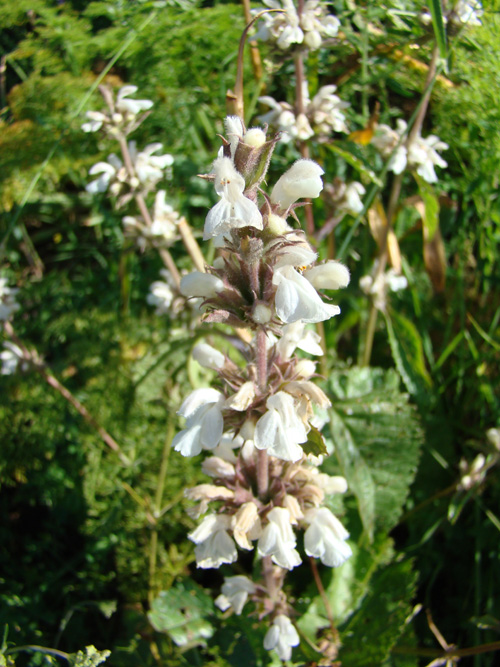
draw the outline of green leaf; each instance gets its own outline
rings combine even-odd
[[[160,592],[157,598],[152,603],[148,617],[154,629],[160,632],[166,632],[178,646],[192,646],[203,643],[213,635],[214,630],[208,618],[213,612],[213,604],[211,598],[198,586],[194,582],[187,581],[178,584],[170,590]]]
[[[111,654],[111,651],[107,650],[99,651],[92,645],[85,647],[85,651],[79,651],[75,654],[71,654],[68,660],[70,667],[94,667],[106,661]]]
[[[422,404],[428,403],[429,397],[428,390],[433,384],[426,368],[422,340],[418,331],[413,323],[403,315],[392,310],[385,315],[391,349],[396,366],[408,391]]]
[[[351,667],[371,667],[384,664],[388,658],[391,650],[405,630],[405,622],[411,610],[411,600],[415,592],[416,584],[416,575],[413,571],[411,561],[406,560],[392,564],[375,574],[371,581],[370,591],[358,610],[340,630],[342,641],[339,657],[343,665]]]
[[[311,426],[311,430],[309,431],[308,436],[307,442],[302,445],[302,447],[306,455],[311,454],[315,456],[328,455],[328,453],[323,436],[314,426]]]
[[[399,391],[399,377],[394,370],[353,367],[347,370],[335,372],[330,378],[333,395],[330,426],[336,455],[351,492],[355,495],[364,529],[371,539],[376,528],[388,531],[396,524],[416,471],[422,437],[416,410],[408,404],[408,396]],[[330,459],[324,463],[324,469],[328,473]]]
[[[424,179],[417,174],[415,176],[418,186],[420,195],[424,204],[424,213],[422,221],[427,233],[425,237],[426,241],[431,242],[439,226],[439,212],[440,210],[439,201],[431,184],[427,183]]]
[[[434,32],[439,49],[441,58],[446,59],[447,55],[447,43],[446,34],[441,5],[441,0],[429,0],[429,8],[431,15]]]

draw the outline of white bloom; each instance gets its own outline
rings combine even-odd
[[[230,152],[233,159],[238,144],[240,139],[243,135],[244,131],[243,125],[241,119],[237,116],[227,116],[224,122],[226,134],[230,144]]]
[[[306,323],[315,323],[326,320],[340,313],[340,307],[324,303],[311,283],[291,266],[283,266],[274,271],[272,282],[277,288],[275,296],[275,304],[276,312],[281,321],[285,323],[292,323],[299,320]]]
[[[223,421],[222,412],[224,397],[219,391],[210,388],[194,390],[184,401],[177,413],[186,418],[186,428],[178,433],[174,438],[172,444],[175,450],[180,452],[184,456],[194,456],[200,453],[202,449],[214,449],[220,442],[223,432]]]
[[[108,155],[108,162],[99,162],[92,166],[89,171],[89,175],[92,176],[99,174],[99,176],[96,180],[92,181],[86,185],[86,191],[93,194],[106,192],[111,183],[117,179],[122,182],[126,180],[126,174],[122,161],[114,154]]]
[[[233,478],[235,475],[235,468],[233,464],[218,456],[213,456],[205,459],[202,463],[202,472],[207,475],[214,478]]]
[[[403,119],[397,119],[397,130],[391,129],[388,125],[382,124],[378,125],[373,138],[372,143],[385,159],[391,157],[387,168],[397,174],[402,173],[406,166],[407,162],[407,151],[406,146],[402,143],[402,138],[407,129],[407,124]]]
[[[349,271],[344,265],[339,262],[334,260],[330,260],[325,263],[317,265],[305,271],[303,275],[316,289],[330,289],[335,290],[346,287],[349,283],[350,276]]]
[[[426,182],[431,183],[437,182],[438,179],[434,170],[434,165],[442,168],[447,167],[447,162],[438,154],[437,150],[446,150],[449,146],[434,135],[429,135],[426,139],[418,135],[408,148],[408,161],[410,168],[414,168],[417,172]]]
[[[335,84],[321,87],[311,101],[307,104],[306,113],[317,133],[321,135],[330,135],[332,131],[347,133],[348,129],[346,123],[346,119],[343,110],[349,107],[349,103],[343,101],[335,94],[336,88]]]
[[[268,513],[267,518],[268,523],[264,528],[258,543],[258,551],[261,556],[271,556],[274,563],[282,568],[290,570],[301,564],[300,554],[295,549],[296,543],[296,539],[291,526],[291,517],[288,509],[280,507],[275,507]]]
[[[242,412],[247,410],[254,400],[255,396],[255,384],[251,381],[247,381],[241,385],[237,392],[226,400],[225,407],[233,410]]]
[[[163,178],[165,169],[173,164],[174,160],[173,156],[169,154],[155,155],[162,147],[162,143],[155,143],[147,145],[142,151],[137,152],[136,143],[132,141],[129,144],[129,150],[133,162],[135,171],[140,182],[147,187],[152,187]]]
[[[250,541],[259,538],[261,534],[261,522],[259,517],[257,505],[254,502],[250,501],[241,506],[236,514],[232,518],[231,526],[233,530],[233,537],[240,548],[252,551],[253,547]]]
[[[166,201],[166,192],[163,190],[159,190],[156,195],[153,212],[153,220],[149,231],[152,236],[160,237],[169,242],[173,242],[177,235],[177,226],[179,218],[179,214]]]
[[[214,162],[213,169],[215,176],[215,189],[221,199],[209,212],[205,221],[204,234],[204,240],[215,237],[233,228],[250,226],[263,229],[262,217],[256,204],[244,196],[245,182],[243,177],[236,169],[231,159],[226,157],[220,157]]]
[[[224,612],[231,607],[237,615],[240,615],[247,600],[249,594],[255,593],[256,589],[255,585],[248,577],[241,575],[226,577],[221,589],[221,593],[215,601],[216,606]]]
[[[14,312],[16,312],[20,307],[15,298],[15,296],[19,290],[16,288],[12,288],[8,286],[8,279],[0,277],[0,322],[8,320]]]
[[[321,337],[314,331],[310,329],[306,329],[304,322],[300,321],[285,325],[282,330],[282,336],[276,344],[277,351],[282,360],[286,360],[290,359],[296,348],[297,348],[309,354],[320,356],[324,354],[320,344]]]
[[[136,115],[142,111],[151,109],[154,103],[149,100],[140,100],[128,99],[128,95],[133,95],[138,90],[137,86],[131,85],[126,85],[121,87],[117,94],[116,103],[116,107],[117,111],[123,114],[128,113],[132,115]]]
[[[98,131],[106,120],[107,116],[101,112],[93,111],[87,111],[85,115],[89,120],[89,122],[82,124],[81,129],[87,133],[94,132]]]
[[[294,399],[291,395],[282,391],[280,391],[266,399],[267,412],[257,421],[254,437],[254,443],[258,450],[266,449],[270,455],[289,461],[299,461],[302,457],[303,451],[299,444],[307,441],[307,433],[303,422],[297,415]]]
[[[351,549],[345,540],[350,536],[341,523],[328,508],[323,507],[319,509],[310,511],[312,515],[311,522],[305,533],[304,539],[304,543],[306,554],[321,559],[322,563],[330,567],[337,567],[347,560],[352,554]]]
[[[230,527],[230,517],[223,515],[210,514],[202,522],[193,532],[188,535],[189,539],[196,544],[195,553],[197,563],[197,567],[205,569],[210,568],[217,568],[222,564],[235,562],[237,558],[237,552],[235,544],[227,532]]]
[[[1,368],[0,375],[11,375],[15,373],[20,365],[21,370],[25,370],[28,366],[27,362],[25,361],[23,351],[15,344],[9,341],[3,342],[4,349],[0,354]]]
[[[478,0],[458,0],[453,9],[450,19],[469,26],[477,26],[482,25],[481,18],[484,12],[481,2]]]
[[[156,281],[150,285],[150,293],[147,295],[146,300],[149,305],[155,306],[156,310],[155,311],[157,315],[163,315],[169,312],[174,296],[174,294],[169,284],[163,281]]]
[[[360,183],[355,181],[346,185],[345,188],[342,199],[337,204],[337,210],[342,211],[355,215],[360,214],[364,207],[361,198],[366,192],[365,187]]]
[[[193,348],[192,353],[193,358],[202,366],[208,368],[216,370],[222,368],[225,362],[225,358],[222,353],[207,343],[200,342]]]
[[[290,660],[292,653],[292,647],[299,645],[300,641],[297,631],[291,621],[286,615],[280,614],[273,619],[273,624],[268,631],[264,639],[264,648],[267,650],[275,650],[281,660]]]
[[[208,298],[215,297],[217,293],[224,290],[224,284],[221,279],[216,276],[198,271],[195,271],[181,278],[180,289],[182,295],[188,297],[201,297]]]
[[[324,186],[321,177],[324,171],[318,164],[311,160],[301,159],[294,163],[280,178],[274,187],[271,196],[271,203],[280,205],[280,210],[286,210],[296,201],[301,198],[314,198],[318,196]]]

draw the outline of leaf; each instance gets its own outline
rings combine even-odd
[[[328,452],[322,434],[312,425],[310,432],[309,430],[307,442],[302,445],[302,447],[306,455],[311,454],[315,456],[328,455]]]
[[[422,434],[415,409],[408,404],[408,396],[399,391],[399,377],[394,370],[353,367],[347,370],[335,372],[330,378],[333,395],[330,428],[335,450],[342,472],[356,498],[363,526],[368,536],[372,536],[376,528],[388,531],[396,524],[415,474],[422,440]],[[323,465],[327,473],[330,459]]]
[[[373,206],[368,211],[368,220],[371,233],[377,244],[381,249],[386,234],[387,222],[386,214],[379,196],[375,201]],[[390,264],[399,275],[401,272],[401,254],[398,241],[394,231],[391,227],[387,233],[387,251]]]
[[[429,399],[428,389],[432,386],[432,381],[426,369],[425,364],[422,340],[414,324],[404,316],[391,309],[385,316],[391,349],[396,366],[408,391],[417,398],[418,402],[427,403]]]
[[[370,590],[359,609],[354,613],[344,627],[339,627],[343,643],[338,656],[343,665],[351,667],[371,667],[384,664],[388,658],[392,649],[406,628],[405,622],[411,610],[411,600],[415,592],[416,584],[416,573],[412,571],[412,561],[407,560],[394,563],[375,574],[371,581]]]
[[[440,207],[438,199],[431,184],[427,183],[424,179],[417,174],[415,174],[422,202],[417,202],[415,206],[421,215],[423,226],[427,233],[426,241],[431,242],[439,227],[439,215]]]
[[[214,634],[214,629],[207,618],[213,613],[213,604],[211,598],[198,586],[194,582],[187,581],[179,584],[167,591],[162,591],[152,603],[148,617],[154,629],[159,632],[166,632],[178,646],[192,646],[203,643]]]
[[[441,0],[429,0],[429,8],[431,15],[434,32],[439,49],[441,58],[446,59],[447,55],[447,45],[446,34],[441,5]]]
[[[334,153],[338,155],[359,172],[365,176],[379,187],[383,186],[382,182],[372,169],[365,165],[362,160],[349,151],[341,148],[335,144],[330,143],[325,146]]]

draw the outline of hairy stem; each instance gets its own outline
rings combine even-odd
[[[266,333],[264,329],[259,329],[256,336],[256,350],[257,380],[259,389],[262,393],[266,393],[267,377],[267,354]],[[269,464],[267,450],[258,450],[257,455],[257,484],[259,497],[263,499],[267,496],[269,485]]]

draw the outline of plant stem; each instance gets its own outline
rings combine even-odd
[[[259,50],[256,41],[252,40],[253,41],[249,41],[250,51],[252,66],[255,78],[257,81],[261,81],[263,75],[261,59]],[[252,20],[250,4],[250,0],[242,0],[243,4],[244,14],[246,24],[249,24]]]
[[[259,389],[262,393],[266,393],[267,377],[267,354],[266,333],[264,329],[259,329],[256,336],[256,354],[257,376],[257,381]],[[261,499],[265,499],[267,495],[269,487],[269,463],[266,449],[257,451],[257,482],[258,494]]]
[[[332,633],[337,642],[339,638],[339,633],[336,627],[334,622],[333,615],[330,603],[327,596],[318,571],[317,564],[315,558],[311,556],[309,558],[312,572],[319,592],[322,599],[329,622]]]

